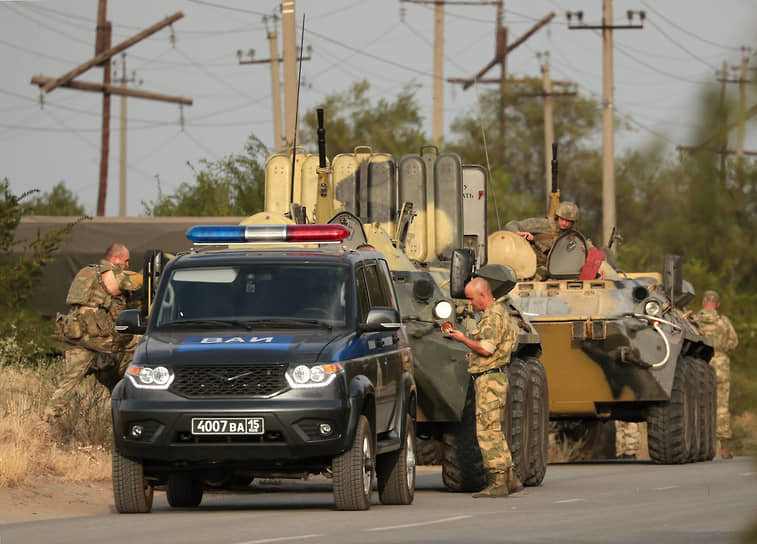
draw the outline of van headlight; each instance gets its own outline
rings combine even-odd
[[[307,388],[322,387],[330,384],[343,369],[342,365],[338,363],[315,365],[311,366],[303,364],[290,368],[286,371],[285,376],[291,388]]]
[[[167,367],[162,366],[129,365],[126,370],[125,374],[136,388],[149,389],[166,390],[171,384],[175,377],[173,370]]]

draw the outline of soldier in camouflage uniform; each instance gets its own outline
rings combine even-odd
[[[541,280],[546,276],[547,255],[560,235],[573,229],[579,218],[580,213],[577,205],[571,202],[563,201],[556,207],[554,217],[539,217],[529,218],[518,221],[510,221],[505,226],[505,230],[515,232],[526,240],[531,243],[537,257],[537,274]]]
[[[129,251],[123,244],[115,243],[106,250],[105,257],[98,265],[89,265],[78,272],[70,286],[66,301],[71,307],[68,315],[57,314],[58,336],[68,344],[65,354],[65,372],[45,411],[46,420],[51,421],[63,413],[69,396],[76,387],[87,375],[92,374],[111,391],[121,378],[130,360],[138,339],[133,336],[116,333],[114,327],[119,312],[125,308],[127,295],[141,287],[141,276],[126,271],[130,257]]]
[[[475,309],[484,312],[470,338],[466,337],[461,331],[452,328],[448,334],[455,340],[464,344],[471,350],[468,354],[468,369],[474,381],[476,405],[477,436],[485,467],[488,473],[489,485],[479,493],[474,493],[472,497],[500,497],[521,490],[523,486],[514,471],[512,457],[501,425],[508,387],[507,367],[516,341],[516,330],[511,321],[506,307],[495,300],[488,282],[482,278],[475,278],[465,286],[465,294]]]
[[[702,332],[713,342],[714,354],[710,362],[715,371],[717,384],[717,422],[716,435],[720,442],[720,453],[722,457],[728,459],[732,458],[732,454],[728,447],[727,441],[731,436],[729,405],[730,383],[730,361],[727,353],[735,348],[738,344],[738,338],[730,321],[725,315],[718,313],[717,309],[721,303],[717,291],[708,290],[703,293],[702,308],[694,317]]]

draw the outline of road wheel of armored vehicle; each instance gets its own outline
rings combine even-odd
[[[114,447],[112,461],[112,481],[115,506],[119,513],[149,513],[152,507],[154,490],[144,477],[143,465],[140,461],[122,455]]]
[[[690,396],[686,392],[689,359],[681,357],[677,362],[669,401],[650,407],[648,418],[648,442],[650,458],[656,463],[663,464],[681,464],[688,461],[692,430],[691,425],[692,415],[694,408],[690,402]]]
[[[711,460],[715,457],[717,449],[716,441],[717,417],[717,386],[716,375],[714,369],[709,363],[705,363],[706,373],[708,384],[707,416],[709,421],[709,427],[711,431],[707,444],[706,456],[705,460]]]
[[[370,508],[373,481],[376,462],[375,443],[371,426],[366,416],[360,415],[351,448],[342,454],[335,457],[332,462],[333,482],[333,491],[336,508],[340,510],[366,510]]]
[[[376,470],[379,495],[382,504],[407,505],[413,503],[416,476],[415,439],[414,423],[410,415],[406,415],[406,435],[402,446],[399,450],[378,456]]]
[[[525,472],[524,485],[531,486],[540,485],[544,478],[547,469],[549,450],[549,405],[546,372],[539,359],[531,358],[527,362],[531,389],[530,402],[530,426],[528,448],[528,468]]]
[[[715,452],[715,434],[716,416],[715,383],[714,370],[706,361],[697,359],[696,361],[699,390],[699,419],[701,423],[701,432],[699,436],[699,455],[697,459],[699,461],[711,460],[714,456]]]
[[[508,371],[508,388],[506,406],[503,416],[502,428],[510,450],[516,473],[521,481],[526,481],[529,467],[529,445],[531,426],[531,407],[532,393],[528,366],[523,360],[515,358],[511,361]]]
[[[472,380],[469,386],[465,404],[460,422],[451,423],[446,426],[442,436],[442,472],[443,482],[447,490],[455,492],[472,492],[480,490],[486,485],[486,476],[476,434],[475,403],[475,394]]]
[[[442,455],[441,451],[442,447],[440,442],[432,437],[426,438],[416,437],[416,463],[419,465],[437,465],[441,464]]]
[[[699,460],[699,454],[700,438],[703,432],[703,422],[700,416],[702,415],[701,404],[699,376],[698,371],[698,361],[690,357],[685,357],[686,365],[686,384],[685,391],[687,396],[688,408],[686,415],[688,422],[690,431],[688,435],[688,455],[687,462],[695,462]]]
[[[191,474],[185,473],[173,473],[169,475],[166,494],[167,501],[171,507],[196,507],[201,503],[203,495],[203,484],[200,480],[193,478]]]

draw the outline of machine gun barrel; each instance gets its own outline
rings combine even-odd
[[[553,141],[552,146],[551,173],[551,193],[549,197],[549,202],[548,217],[554,216],[557,207],[560,201],[560,193],[558,185],[558,163],[557,154],[558,144]]]

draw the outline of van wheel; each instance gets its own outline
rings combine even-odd
[[[203,485],[202,481],[193,478],[191,474],[185,473],[173,473],[169,475],[166,494],[167,501],[171,507],[196,507],[201,503],[203,496]]]
[[[410,415],[406,415],[405,427],[406,431],[402,447],[396,451],[381,455],[377,457],[377,480],[380,500],[382,504],[407,505],[413,503],[416,473],[415,438],[414,423]]]
[[[152,507],[154,490],[152,486],[146,481],[141,461],[124,456],[114,447],[112,461],[112,481],[115,505],[119,513],[149,513]]]
[[[370,509],[373,480],[375,469],[375,453],[373,436],[370,424],[365,416],[360,415],[351,448],[342,454],[334,458],[332,463],[333,481],[333,490],[336,508],[340,510],[365,510]]]

